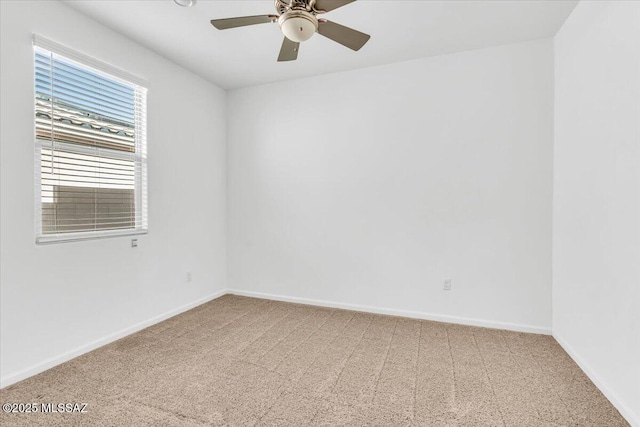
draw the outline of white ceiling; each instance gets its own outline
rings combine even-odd
[[[538,0],[404,1],[360,0],[326,14],[325,18],[370,34],[372,39],[357,53],[317,34],[302,44],[297,61],[280,63],[276,61],[283,37],[277,24],[265,24],[220,31],[210,25],[210,19],[275,13],[272,0],[245,0],[241,1],[201,0],[192,8],[180,7],[171,0],[83,0],[66,0],[70,6],[220,86],[228,89],[364,67],[554,36],[579,0]]]

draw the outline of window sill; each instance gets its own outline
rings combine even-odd
[[[78,241],[93,240],[106,238],[119,237],[147,234],[149,230],[143,229],[130,229],[126,230],[121,230],[105,231],[91,232],[69,233],[50,235],[44,235],[36,237],[36,245],[43,245],[55,243],[61,243]]]

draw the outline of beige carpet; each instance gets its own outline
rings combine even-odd
[[[628,425],[552,337],[313,307],[226,295],[211,302],[0,391],[0,403],[26,402],[49,403],[87,403],[87,413],[55,414],[0,414],[0,425],[173,426],[233,425],[242,426],[545,426],[623,426]]]

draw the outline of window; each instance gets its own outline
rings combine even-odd
[[[123,72],[34,35],[35,101],[36,241],[40,243],[143,233],[147,231],[146,89]]]

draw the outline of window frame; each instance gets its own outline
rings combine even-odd
[[[42,230],[42,182],[41,157],[43,149],[47,149],[37,137],[36,130],[36,107],[34,102],[33,126],[34,130],[33,139],[35,153],[34,158],[34,179],[35,241],[37,245],[46,244],[140,235],[148,234],[148,168],[147,123],[146,113],[148,93],[148,85],[146,81],[134,75],[76,51],[38,35],[33,34],[33,94],[32,99],[36,100],[36,68],[35,60],[37,50],[46,51],[89,71],[97,73],[134,87],[136,91],[141,93],[141,106],[134,99],[135,119],[135,143],[136,149],[132,157],[134,164],[134,192],[135,208],[134,227],[125,229],[111,229],[78,231],[53,234],[44,234]],[[78,153],[91,150],[79,145],[72,148],[71,152]],[[57,141],[55,145],[64,147],[66,143]],[[109,153],[117,155],[116,150],[110,150]],[[140,221],[137,220],[139,209]]]

